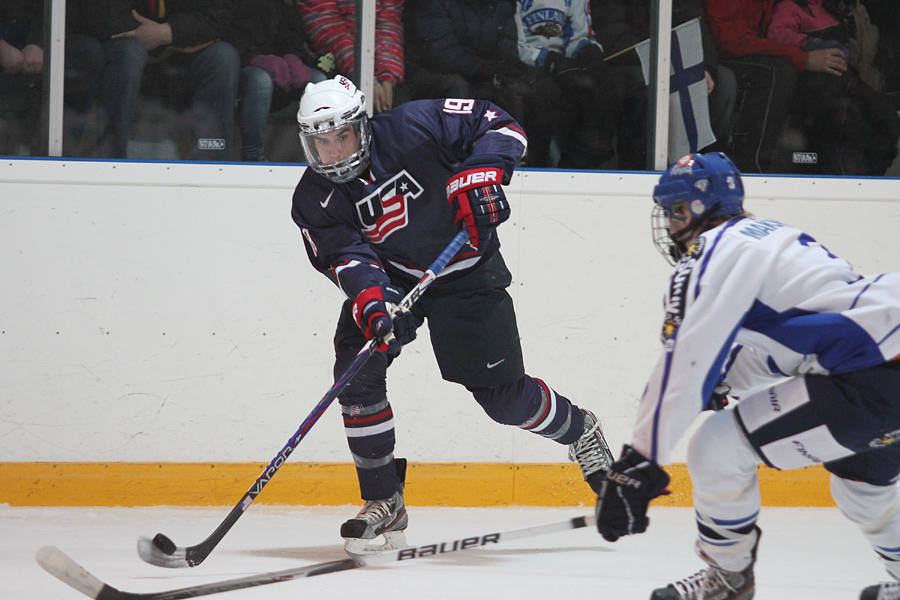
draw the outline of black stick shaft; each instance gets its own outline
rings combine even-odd
[[[295,433],[215,530],[203,541],[193,546],[178,548],[160,533],[149,543],[140,540],[138,547],[140,557],[147,562],[160,566],[177,568],[182,567],[192,567],[201,564],[238,520],[299,444],[311,428],[374,352],[379,341],[373,340],[358,353],[350,366],[312,410]],[[400,303],[400,309],[408,311],[469,239],[468,230],[462,229],[432,264],[417,284]],[[159,547],[158,538],[164,538],[169,548]]]
[[[597,522],[594,516],[580,516],[561,521],[502,532],[495,532],[467,537],[444,542],[382,552],[359,560],[347,559],[332,561],[216,582],[205,583],[189,587],[166,591],[145,593],[136,593],[119,590],[99,580],[61,551],[53,547],[44,547],[38,551],[37,560],[42,567],[60,580],[96,600],[180,600],[287,581],[375,565],[381,565],[476,549],[504,542],[590,526]]]

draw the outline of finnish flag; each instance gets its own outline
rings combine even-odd
[[[710,123],[700,24],[698,19],[693,19],[672,29],[671,42],[669,124],[668,149],[668,159],[671,163],[686,154],[695,152],[716,141]],[[649,83],[650,42],[646,40],[635,47],[641,62],[645,83]]]

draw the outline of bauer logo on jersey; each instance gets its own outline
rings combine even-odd
[[[373,192],[356,203],[357,215],[362,227],[362,231],[373,244],[382,243],[391,233],[408,225],[408,201],[417,198],[424,189],[404,170],[382,184]]]
[[[900,430],[894,430],[881,435],[881,436],[870,441],[868,445],[873,448],[877,448],[886,446],[896,443],[894,442],[900,441]]]
[[[684,316],[687,287],[691,272],[702,254],[705,244],[705,238],[700,237],[690,245],[676,266],[670,281],[670,287],[666,301],[665,314],[661,337],[662,343],[666,350],[671,350],[674,346],[674,338]]]

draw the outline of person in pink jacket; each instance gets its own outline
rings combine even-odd
[[[809,51],[827,49],[842,52],[843,68],[801,72],[794,108],[795,121],[804,137],[804,146],[796,149],[807,151],[816,161],[814,172],[821,174],[866,176],[883,176],[897,155],[897,140],[900,135],[900,119],[889,101],[861,79],[857,70],[849,66],[849,50],[850,32],[843,22],[824,5],[822,0],[784,0],[775,6],[767,32],[768,40]]]
[[[742,173],[758,173],[778,171],[786,168],[778,158],[776,150],[782,129],[795,103],[795,97],[799,75],[804,72],[836,72],[847,67],[838,49],[807,50],[794,45],[779,43],[765,37],[779,0],[703,0],[710,26],[718,48],[720,63],[733,71],[737,79],[740,110],[733,135],[734,143],[733,158]]]
[[[767,37],[776,42],[809,50],[821,48],[841,48],[844,52],[845,63],[849,63],[849,53],[846,46],[841,44],[837,38],[842,37],[846,38],[847,34],[838,18],[824,7],[822,0],[785,0],[775,6],[771,22],[767,32]]]

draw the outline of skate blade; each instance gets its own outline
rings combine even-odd
[[[387,551],[403,549],[408,547],[403,531],[391,531],[383,533],[381,536],[371,539],[357,538],[345,538],[345,552],[352,558],[360,558]],[[383,538],[384,542],[380,544],[378,543],[379,537]]]

